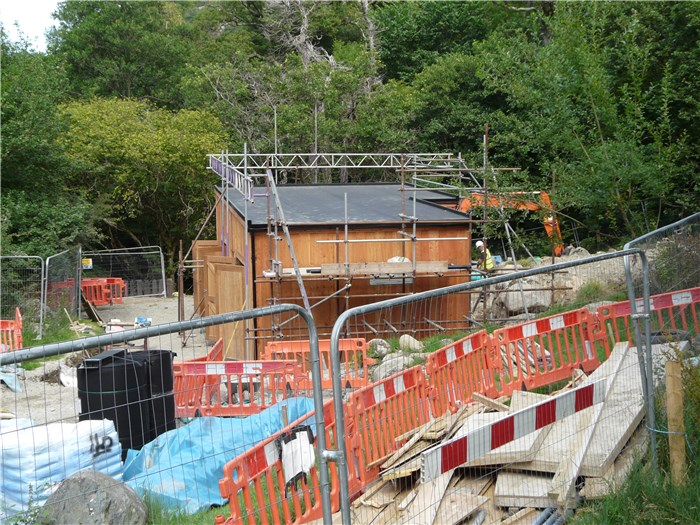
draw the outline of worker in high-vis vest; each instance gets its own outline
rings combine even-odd
[[[494,261],[492,257],[490,252],[481,240],[476,241],[476,247],[480,252],[477,268],[482,271],[488,273],[492,271],[494,267]]]

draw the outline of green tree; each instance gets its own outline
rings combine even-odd
[[[206,169],[206,154],[223,150],[225,143],[223,130],[219,121],[207,112],[186,110],[171,112],[140,101],[109,99],[95,99],[89,102],[73,102],[63,106],[63,112],[70,125],[62,140],[67,152],[78,167],[71,180],[73,186],[110,205],[110,214],[103,219],[113,246],[157,244],[174,260],[180,238],[186,242],[192,240],[213,203],[213,188],[218,178]]]
[[[161,105],[176,107],[181,103],[178,90],[180,76],[191,53],[191,27],[183,17],[183,9],[188,5],[175,2],[98,2],[77,0],[60,3],[55,16],[61,24],[49,34],[49,51],[65,61],[74,97],[109,96],[148,98]]]
[[[638,4],[579,4],[562,3],[551,18],[551,40],[544,46],[533,32],[524,31],[507,34],[496,32],[475,47],[475,55],[480,64],[478,74],[487,91],[504,98],[510,127],[508,143],[495,134],[494,143],[525,154],[522,159],[535,183],[543,189],[550,187],[559,207],[580,218],[590,229],[591,237],[606,246],[618,239],[638,235],[657,226],[670,208],[682,209],[689,193],[682,174],[690,167],[682,157],[684,134],[674,129],[678,122],[672,112],[673,79],[652,36],[656,9]]]
[[[439,2],[422,1],[424,2],[385,2],[378,5],[372,12],[379,28],[379,55],[387,78],[399,78],[410,82],[415,75],[444,55],[455,53],[470,53],[473,42],[483,41],[495,28],[503,26],[504,30],[509,31],[530,20],[527,14],[509,10],[495,2],[477,2],[461,1]]]
[[[2,102],[0,119],[2,123],[2,191],[0,195],[2,212],[2,253],[47,256],[80,243],[88,243],[98,238],[94,225],[96,207],[90,204],[84,194],[68,189],[66,179],[72,168],[72,163],[57,140],[65,130],[65,124],[58,112],[58,105],[65,97],[67,82],[64,70],[54,57],[35,52],[25,40],[10,43],[2,30],[0,40],[2,54]]]

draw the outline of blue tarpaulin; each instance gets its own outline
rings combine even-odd
[[[288,421],[292,422],[313,410],[313,401],[308,398],[290,398],[258,414],[244,418],[201,417],[180,428],[166,432],[138,451],[129,449],[125,464],[123,479],[141,495],[155,499],[164,507],[173,511],[182,511],[192,514],[206,509],[213,505],[222,505],[228,502],[221,498],[218,483],[223,476],[223,465],[283,428],[282,406],[287,406]]]

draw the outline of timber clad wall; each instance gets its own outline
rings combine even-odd
[[[293,245],[299,267],[314,270],[304,274],[304,284],[310,305],[326,300],[312,310],[320,337],[329,337],[332,326],[340,313],[350,308],[406,294],[460,283],[469,278],[465,271],[447,271],[446,264],[465,265],[470,261],[470,240],[437,240],[413,242],[367,242],[345,243],[344,225],[332,224],[295,225],[286,213]],[[249,224],[248,238],[250,243],[247,302],[245,295],[245,235],[244,218],[234,205],[221,200],[217,212],[217,240],[196,242],[194,253],[195,258],[205,260],[204,268],[195,271],[195,303],[204,307],[198,311],[205,315],[284,303],[304,304],[293,270],[294,266],[282,228],[278,228],[278,240],[267,233],[267,224]],[[212,341],[219,337],[233,338],[232,344],[226,343],[226,356],[235,359],[254,358],[254,350],[259,355],[268,339],[306,339],[305,326],[273,320],[275,327],[270,326],[270,317],[248,321],[248,326],[207,331],[207,338]],[[468,294],[447,297],[435,306],[436,312],[392,312],[397,319],[385,318],[373,320],[377,326],[385,326],[386,322],[410,332],[427,328],[425,318],[444,324],[448,330],[467,329],[465,317],[468,312]],[[347,245],[347,263],[385,263],[393,257],[402,256],[413,262],[415,245],[415,261],[440,269],[419,274],[414,279],[385,275],[356,274],[347,281],[344,272]],[[416,229],[416,238],[470,238],[468,217],[447,210],[449,224],[419,224]],[[398,213],[386,213],[396,224],[348,224],[348,240],[401,239]],[[272,268],[271,261],[274,257],[280,261],[283,271],[281,278],[264,277]],[[341,265],[341,274],[336,276],[319,273],[323,265]],[[351,282],[351,288],[329,299],[331,295],[344,287],[347,282]],[[242,337],[246,335],[257,340],[244,345]],[[229,257],[222,257],[222,244],[228,251]],[[406,226],[404,231],[412,233],[412,226]],[[342,241],[337,243],[318,243],[330,240]],[[268,205],[256,202],[256,206]]]

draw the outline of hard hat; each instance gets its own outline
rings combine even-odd
[[[480,240],[479,239],[476,243],[476,247],[479,248],[483,247],[484,245],[484,243]]]

